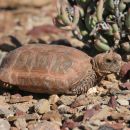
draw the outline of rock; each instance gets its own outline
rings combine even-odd
[[[38,120],[39,119],[39,115],[36,113],[32,113],[34,114],[28,114],[24,115],[14,116],[8,118],[8,121],[13,122],[11,121],[15,121],[19,118],[23,118],[27,121],[34,120]]]
[[[101,83],[102,86],[103,84],[103,87],[107,89],[114,88],[118,88],[118,83],[114,82],[111,82],[106,80],[102,80]]]
[[[76,98],[76,96],[74,96],[62,95],[60,98],[59,102],[60,104],[69,105],[73,103],[71,102],[74,102]]]
[[[107,119],[107,117],[111,114],[112,108],[111,108],[107,106],[106,106],[102,109],[91,118],[90,121],[99,120],[103,120]]]
[[[19,95],[12,95],[9,101],[9,103],[14,104],[12,103],[16,104],[15,103],[28,102],[33,99],[33,96],[23,96],[23,97]]]
[[[70,119],[69,119],[67,120],[63,123],[63,124],[62,128],[66,128],[73,129],[80,126],[80,123],[78,122],[76,122]]]
[[[113,82],[118,82],[118,80],[116,78],[115,74],[108,74],[107,77],[108,81]]]
[[[8,121],[3,119],[0,119],[0,130],[10,130],[10,125]]]
[[[3,116],[7,118],[14,115],[14,112],[8,109],[3,107],[4,108],[0,108],[0,116]]]
[[[117,99],[117,101],[120,105],[124,106],[128,106],[129,105],[129,101],[128,101],[125,99]]]
[[[115,129],[109,126],[103,125],[104,126],[100,126],[98,130],[113,130]]]
[[[32,130],[60,130],[60,127],[54,123],[47,121],[43,121],[42,123],[38,123],[34,129]]]
[[[49,101],[45,99],[43,99],[39,100],[35,105],[34,108],[37,113],[42,114],[46,113],[50,111],[50,105]]]
[[[26,130],[27,128],[26,129],[27,125],[25,118],[17,118],[17,119],[14,123],[17,128],[22,130]]]
[[[51,111],[46,113],[42,116],[42,120],[48,120],[57,124],[61,126],[62,124],[62,117],[58,111]]]
[[[49,103],[51,104],[55,104],[59,99],[58,95],[51,95],[49,98]]]
[[[124,113],[128,115],[130,115],[130,111],[128,107],[124,106],[119,106],[121,107],[117,107],[116,110],[120,113]]]
[[[92,117],[97,113],[100,111],[95,109],[96,108],[92,108],[87,110],[86,111],[84,114],[83,120],[88,120],[92,118],[90,117]]]
[[[105,124],[103,123],[105,122],[103,122],[99,120],[94,120],[91,122],[89,123],[94,126],[98,126],[98,127]]]
[[[88,101],[88,98],[84,95],[80,95],[80,97],[79,95],[71,105],[71,107],[75,108],[80,106],[84,106],[90,104],[86,101]]]
[[[19,110],[25,112],[25,113],[28,112],[29,109],[35,105],[32,103],[32,101],[29,102],[25,102],[21,104],[21,103],[12,104],[13,109],[12,107],[12,109]]]
[[[128,73],[130,69],[130,61],[128,62],[123,65],[122,66],[120,72],[120,76],[122,77],[126,77],[126,75],[129,79],[129,74]]]
[[[63,114],[68,113],[73,114],[77,112],[78,111],[74,108],[72,108],[68,106],[64,105],[60,105],[58,108],[59,112]]]
[[[121,84],[120,84],[119,88],[120,86],[120,89],[125,90],[130,90],[130,82],[126,82]]]
[[[115,109],[117,105],[117,102],[115,96],[111,96],[109,102],[108,101],[108,106],[109,106]]]
[[[5,101],[5,97],[1,95],[0,96],[0,104],[3,104]]]
[[[93,94],[98,92],[97,89],[97,87],[92,87],[91,89],[90,87],[87,93],[89,96],[89,94]]]
[[[18,130],[18,128],[16,127],[11,127],[11,129],[9,130]]]
[[[77,127],[76,127],[71,130],[81,130]]]

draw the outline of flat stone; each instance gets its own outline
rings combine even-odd
[[[0,119],[0,130],[10,130],[10,125],[8,121],[3,119]]]
[[[100,126],[98,130],[114,130],[112,127],[103,125],[104,126]]]
[[[49,103],[51,104],[55,104],[59,99],[58,95],[51,95],[49,98]]]
[[[117,99],[117,101],[120,105],[124,106],[128,106],[129,105],[129,101],[128,101],[125,99]]]
[[[50,111],[50,105],[49,101],[45,99],[42,99],[40,100],[36,103],[34,107],[36,112],[40,114],[42,114],[46,113]]]
[[[74,96],[62,95],[60,98],[59,102],[61,102],[61,104],[68,105],[72,104],[72,102],[74,102],[76,98],[76,96]]]
[[[47,121],[43,121],[42,123],[38,123],[37,126],[32,130],[60,130],[60,127],[54,123]]]
[[[25,118],[17,118],[17,119],[14,123],[17,128],[23,130],[27,129],[26,126],[27,128],[27,124]]]
[[[0,108],[0,115],[6,117],[7,118],[14,115],[14,112],[8,109],[3,107],[4,108]]]

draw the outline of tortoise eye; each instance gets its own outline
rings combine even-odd
[[[110,59],[106,59],[106,63],[112,63],[112,60]]]

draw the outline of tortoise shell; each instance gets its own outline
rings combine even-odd
[[[87,80],[86,75],[88,78],[88,74],[91,78],[94,73],[92,70],[92,66],[90,62],[91,58],[83,52],[71,47],[68,47],[60,45],[53,45],[33,44],[29,44],[31,45],[26,45],[10,52],[7,55],[4,59],[0,67],[0,80],[6,83],[7,83],[18,86],[22,90],[39,93],[73,93],[78,90],[75,90],[75,86],[77,87],[81,85],[82,84],[86,85],[86,82],[90,85],[93,81],[85,81]],[[80,87],[78,91],[82,91],[81,87]],[[86,86],[82,89],[86,89],[87,92]],[[94,78],[90,80],[95,80]],[[86,80],[84,81],[85,78]]]

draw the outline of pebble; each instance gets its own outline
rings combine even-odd
[[[107,106],[105,107],[91,117],[90,121],[100,120],[104,120],[107,119],[107,118],[111,113],[112,108],[111,108]]]
[[[129,105],[129,101],[128,101],[125,99],[117,99],[117,101],[120,105],[124,106],[128,106]]]
[[[18,103],[24,102],[28,102],[33,99],[33,96],[22,96],[24,97],[16,95],[12,95],[9,101],[9,103],[13,104]]]
[[[76,98],[76,96],[67,96],[69,95],[65,96],[67,95],[62,95],[60,98],[59,102],[62,102],[59,104],[69,105],[73,103],[71,102],[74,102]]]
[[[11,129],[9,130],[18,130],[18,128],[16,127],[11,127]]]
[[[71,130],[81,130],[77,127],[76,127]]]
[[[43,99],[39,100],[35,105],[34,108],[37,113],[42,114],[46,113],[50,111],[50,105],[49,101],[45,99]]]
[[[5,103],[5,97],[0,95],[0,104]]]
[[[51,104],[55,104],[59,99],[58,95],[51,95],[49,98],[49,103]]]
[[[17,128],[22,130],[26,130],[27,128],[26,129],[27,125],[25,118],[17,118],[17,119],[14,123]]]
[[[98,130],[115,130],[113,128],[109,126],[103,125],[104,126],[100,126]]]
[[[98,126],[104,125],[104,122],[103,122],[99,120],[92,120],[94,121],[90,122],[91,125]]]
[[[91,89],[90,87],[87,93],[87,95],[97,93],[97,87],[92,87]]]
[[[60,127],[54,123],[47,121],[43,121],[42,123],[38,123],[37,126],[32,130],[60,130]]]
[[[60,105],[58,108],[59,112],[63,114],[64,113],[71,113],[72,114],[76,113],[77,110],[74,108],[72,108],[68,106],[64,105]]]
[[[118,80],[116,78],[115,74],[109,74],[105,77],[107,77],[108,81],[113,82],[118,82]]]
[[[42,116],[42,120],[48,120],[52,122],[54,122],[59,125],[62,126],[62,117],[58,111],[51,111],[47,113],[46,113]]]
[[[7,118],[14,115],[14,112],[8,109],[3,107],[4,108],[0,108],[0,113],[1,117],[2,115]]]
[[[0,119],[0,130],[10,130],[10,125],[8,121],[3,119]]]
[[[118,85],[115,81],[114,83],[106,80],[102,80],[101,83],[102,86],[103,84],[103,87],[107,89],[114,88],[118,88]]]

